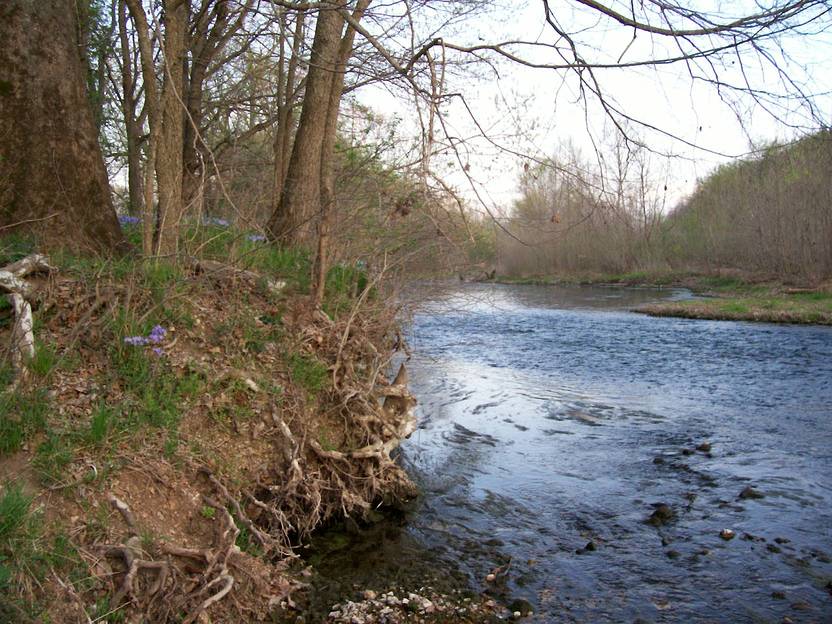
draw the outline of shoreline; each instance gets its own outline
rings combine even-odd
[[[752,276],[656,273],[632,273],[621,275],[589,275],[539,276],[524,278],[497,275],[491,282],[510,285],[571,286],[587,286],[623,288],[689,289],[696,297],[692,299],[648,304],[632,309],[633,312],[658,317],[671,317],[701,320],[721,320],[828,326],[832,325],[832,287],[829,282],[811,287],[789,285],[780,280]]]

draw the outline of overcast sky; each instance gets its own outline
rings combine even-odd
[[[728,106],[713,85],[691,80],[686,63],[654,67],[599,69],[595,74],[610,101],[624,112],[675,137],[631,123],[630,132],[658,152],[676,155],[671,161],[656,157],[655,172],[668,182],[668,206],[690,191],[697,177],[703,177],[718,164],[771,140],[790,140],[801,133],[788,125],[810,127],[816,124],[796,102],[783,102],[784,106],[766,109],[749,97],[739,98],[729,90],[721,89],[722,96],[736,103]],[[612,125],[593,97],[588,107],[578,99],[577,82],[566,70],[533,69],[505,61],[496,64],[496,72],[482,66],[475,71],[447,77],[446,91],[463,92],[480,125],[496,143],[538,157],[555,154],[572,144],[590,161]],[[640,33],[633,41],[633,30],[619,25],[596,12],[565,0],[549,3],[562,25],[574,34],[587,58],[597,62],[628,62],[677,54],[671,40]],[[503,152],[482,137],[458,99],[444,110],[450,134],[466,138],[464,159],[483,199],[497,207],[507,207],[516,196],[516,183],[525,159]],[[443,37],[455,43],[469,44],[514,39],[553,43],[555,35],[545,22],[542,1],[528,2],[502,2],[492,10],[467,19]],[[772,45],[767,46],[794,81],[807,93],[824,94],[830,90],[829,70],[832,53],[832,38],[829,32],[780,38],[785,57]],[[715,68],[722,80],[739,85],[745,76],[754,86],[781,94],[790,89],[756,54],[729,55]],[[400,133],[415,132],[418,127],[412,103],[395,97],[383,88],[371,87],[357,92],[357,100],[389,117],[398,116]],[[434,168],[473,199],[469,182],[452,155],[435,159]],[[523,57],[536,62],[558,62],[552,50],[544,48],[514,47]],[[722,6],[727,17],[758,10],[753,3],[699,3],[709,7]],[[829,94],[813,98],[826,124],[832,116]],[[626,13],[630,3],[616,7]],[[827,17],[817,25],[828,26]],[[813,25],[803,30],[819,29]]]

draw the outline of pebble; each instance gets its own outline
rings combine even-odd
[[[724,540],[728,541],[734,538],[735,537],[735,533],[733,530],[729,529],[725,528],[727,529],[723,529],[720,533],[720,537]]]
[[[696,447],[696,450],[706,453],[711,451],[712,445],[708,442],[703,442]]]

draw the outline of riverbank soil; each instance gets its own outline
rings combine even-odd
[[[391,384],[386,375],[390,356],[399,343],[393,311],[375,295],[364,297],[360,311],[355,293],[333,293],[322,310],[314,309],[301,288],[278,276],[209,263],[176,266],[63,258],[51,274],[32,277],[36,350],[24,373],[3,367],[0,404],[0,622],[257,622],[298,615],[309,573],[296,551],[320,525],[339,519],[363,522],[379,505],[395,505],[416,496],[416,489],[389,453],[413,429],[412,403],[403,370]],[[0,342],[7,345],[15,317],[7,306],[0,310]],[[424,598],[436,606],[453,602],[428,591]]]
[[[692,299],[663,302],[636,307],[634,311],[654,316],[720,320],[737,320],[763,322],[832,325],[832,283],[807,280],[788,282],[765,275],[758,275],[736,271],[723,271],[709,274],[662,272],[637,272],[617,275],[601,274],[580,274],[565,276],[520,278],[500,277],[496,281],[509,284],[574,284],[643,287],[686,288],[699,296]]]

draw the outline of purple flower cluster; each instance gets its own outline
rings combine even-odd
[[[141,222],[141,218],[139,217],[128,215],[119,215],[118,219],[121,226],[135,225]]]
[[[130,336],[124,338],[124,343],[129,345],[136,346],[142,346],[147,345],[149,341],[147,337],[141,336]]]
[[[159,325],[157,325],[152,328],[148,338],[151,343],[157,344],[163,341],[166,335],[167,331],[165,328]]]
[[[166,329],[159,325],[153,327],[148,336],[130,336],[124,338],[124,343],[133,346],[145,346],[150,344],[157,345],[163,341],[167,333]],[[155,354],[161,356],[165,352],[158,346],[152,349]]]
[[[202,222],[206,225],[221,227],[228,227],[230,224],[228,220],[222,218],[216,217],[205,217]]]
[[[258,233],[255,233],[247,235],[247,240],[251,242],[264,242],[267,240],[265,235]]]

